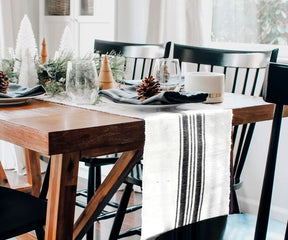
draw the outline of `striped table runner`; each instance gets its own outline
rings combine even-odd
[[[143,198],[142,221],[142,235],[141,239],[154,239],[158,234],[180,226],[204,219],[221,215],[228,214],[229,210],[230,178],[230,155],[232,116],[231,111],[227,110],[214,110],[212,111],[190,111],[178,113],[169,113],[162,115],[151,116],[145,119],[145,131],[146,137],[145,141],[143,167]]]

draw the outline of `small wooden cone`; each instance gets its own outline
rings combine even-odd
[[[103,63],[100,69],[99,77],[99,81],[100,89],[109,89],[116,88],[116,83],[114,79],[113,78],[111,70],[109,64],[108,59],[106,54],[104,57]]]
[[[47,51],[46,42],[45,38],[44,37],[42,43],[41,58],[41,64],[43,64],[47,61],[48,55]]]

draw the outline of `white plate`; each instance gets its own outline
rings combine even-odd
[[[105,97],[103,97],[102,96],[101,101],[105,103],[118,105],[124,107],[134,108],[139,109],[167,109],[176,108],[176,107],[188,103],[166,104],[137,104],[121,103],[114,102],[111,100]]]
[[[141,80],[123,80],[124,84],[129,85],[138,85],[143,81]]]
[[[37,97],[39,97],[45,94],[40,94],[40,95],[24,97],[14,98],[0,98],[0,106],[5,106],[20,105],[26,103],[31,99]]]
[[[123,80],[123,83],[127,85],[138,85],[143,82],[141,81],[143,80],[136,79],[134,80]],[[184,86],[184,78],[182,75],[180,82],[180,85],[183,86]],[[179,82],[175,83],[170,84],[174,86],[178,84],[179,84]]]

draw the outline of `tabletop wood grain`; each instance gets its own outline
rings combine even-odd
[[[111,114],[58,104],[44,101],[35,100],[29,104],[21,106],[0,107],[0,123],[2,128],[0,134],[0,139],[5,140],[37,152],[49,155],[77,151],[94,148],[99,148],[99,154],[104,154],[108,151],[114,151],[110,148],[114,148],[116,152],[120,150],[124,152],[129,144],[134,144],[136,149],[143,146],[144,136],[144,120]]]

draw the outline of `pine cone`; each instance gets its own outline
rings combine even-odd
[[[157,81],[154,80],[153,76],[148,77],[150,78],[146,78],[141,82],[143,83],[139,84],[137,90],[139,97],[140,100],[143,101],[148,98],[158,94],[159,92],[160,94],[160,85],[159,81],[155,80]]]
[[[0,71],[0,92],[4,94],[8,94],[7,93],[9,86],[9,81],[7,75],[4,74],[3,71]]]

